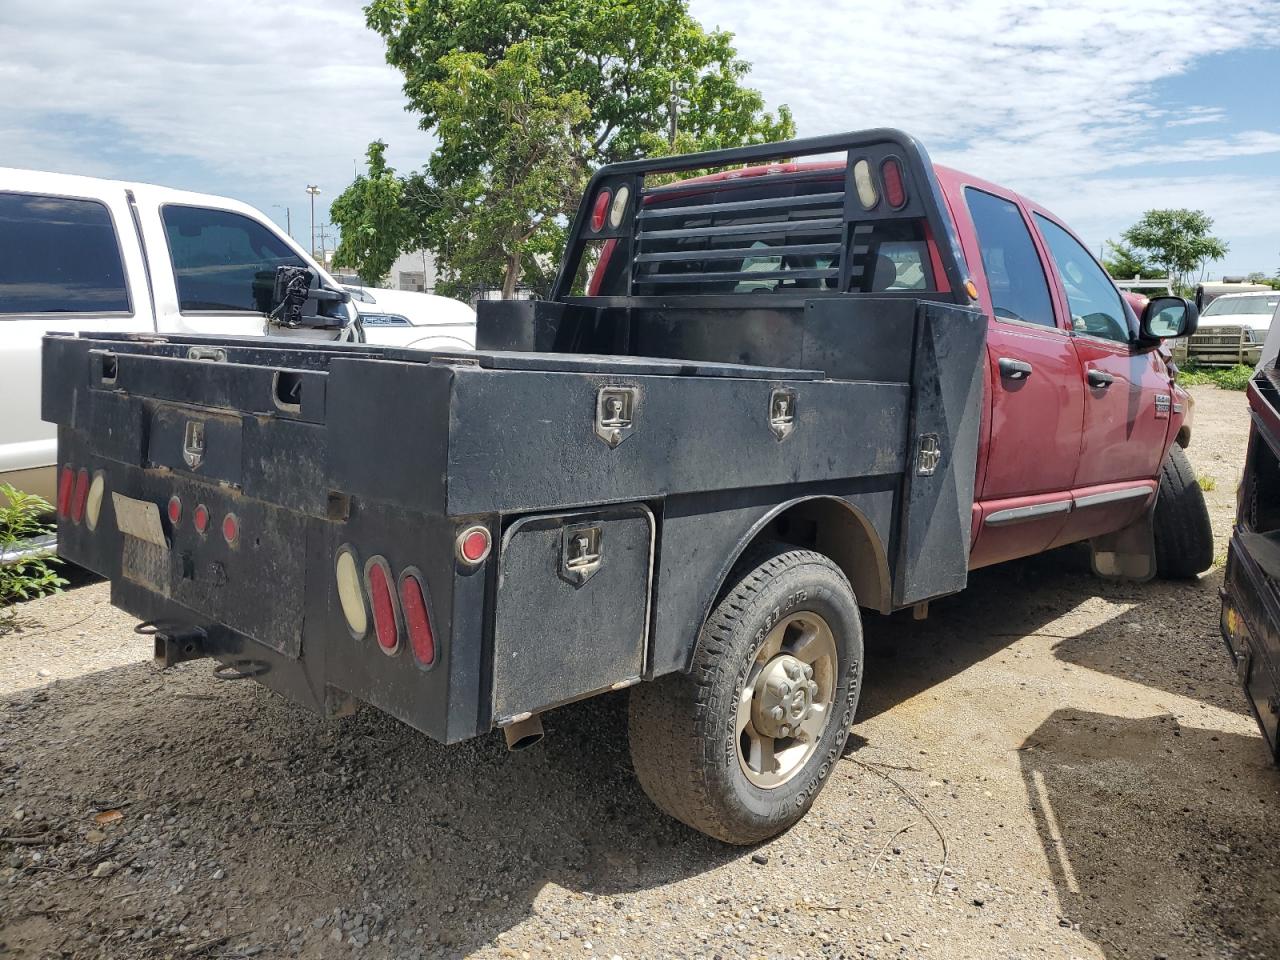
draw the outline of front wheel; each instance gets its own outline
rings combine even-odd
[[[1212,566],[1214,548],[1211,524],[1203,494],[1192,467],[1181,447],[1174,445],[1163,463],[1159,479],[1159,487],[1153,520],[1156,573],[1163,578],[1193,578]]]
[[[784,545],[772,545],[744,565],[702,628],[691,673],[671,675],[633,689],[630,702],[629,729],[633,764],[642,787],[660,809],[696,829],[728,843],[751,844],[774,836],[797,822],[811,806],[842,752],[859,698],[863,657],[862,625],[854,594],[843,572],[824,555]]]

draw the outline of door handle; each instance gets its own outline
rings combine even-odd
[[[1028,362],[1012,358],[1002,357],[997,361],[1001,377],[1013,380],[1025,380],[1030,377],[1033,371],[1032,365]]]
[[[1087,380],[1090,386],[1104,388],[1109,387],[1115,380],[1114,376],[1102,370],[1090,368],[1087,372]]]

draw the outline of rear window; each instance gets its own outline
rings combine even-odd
[[[130,314],[131,310],[117,233],[107,207],[99,201],[17,193],[0,193],[0,315],[49,313],[70,314]]]
[[[276,267],[282,265],[305,266],[304,261],[275,234],[254,219],[230,211],[191,206],[165,205],[162,214],[175,275],[180,311],[185,312],[215,311],[266,313],[270,308]]]
[[[652,296],[694,294],[781,294],[839,290],[842,263],[844,187],[842,169],[794,176],[778,175],[737,182],[657,188],[645,196],[638,225],[631,288],[628,292],[625,257],[614,257],[614,244],[589,252],[583,263],[598,273],[587,288],[593,296]],[[923,219],[905,217],[869,220],[850,225],[854,235],[854,258],[850,268],[852,292],[932,291],[937,289]]]
[[[1214,300],[1204,309],[1203,316],[1273,315],[1280,306],[1280,291],[1277,294],[1226,298],[1221,297]]]

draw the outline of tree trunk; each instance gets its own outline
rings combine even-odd
[[[518,254],[509,254],[506,259],[506,269],[503,282],[502,299],[507,300],[514,299],[515,291],[520,272],[520,258]]]

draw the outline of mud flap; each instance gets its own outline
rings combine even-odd
[[[1121,530],[1090,539],[1092,569],[1096,575],[1107,578],[1133,580],[1143,582],[1152,579],[1156,572],[1154,536],[1154,501],[1152,507],[1146,511],[1135,521]]]

